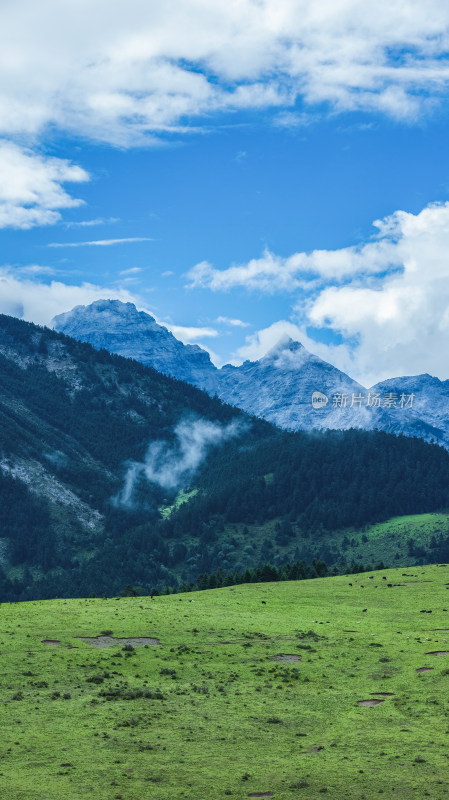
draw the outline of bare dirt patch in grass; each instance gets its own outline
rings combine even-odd
[[[301,657],[297,654],[279,654],[273,657],[274,660],[279,662],[296,663],[300,661]]]
[[[121,638],[101,635],[103,636],[91,637],[75,637],[78,639],[98,648],[107,648],[112,646],[123,645],[121,646],[129,645],[133,647],[139,647],[147,645],[157,646],[160,645],[160,641],[156,638],[148,637],[133,637]]]
[[[430,671],[431,671],[435,668],[424,667],[420,667],[422,668],[417,668],[416,671],[418,673],[424,673]]]
[[[259,798],[273,797],[275,793],[271,792],[254,792],[248,794],[248,797]]]
[[[427,652],[424,654],[429,655],[449,655],[449,650],[442,650],[440,651],[433,651]]]
[[[375,706],[381,704],[386,701],[382,699],[371,699],[367,700],[357,701],[357,704],[361,706],[369,706],[367,707]]]
[[[58,646],[61,644],[60,640],[56,640],[46,639],[41,641],[43,642],[42,643],[48,646]]]
[[[373,692],[369,694],[371,695],[383,697],[390,697],[395,696],[394,693],[388,692]]]

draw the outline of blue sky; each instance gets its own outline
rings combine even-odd
[[[166,6],[141,0],[83,2],[43,0],[38,13],[31,2],[22,0],[0,13],[0,311],[48,325],[56,313],[105,296],[130,300],[152,313],[184,341],[196,342],[210,350],[217,364],[260,357],[286,333],[367,385],[385,377],[428,372],[449,379],[449,136],[449,9],[439,0],[426,5],[410,0],[397,9],[383,0],[367,5],[359,0],[243,0],[236,4],[206,0],[171,0]]]

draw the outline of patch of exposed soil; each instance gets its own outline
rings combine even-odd
[[[369,694],[383,697],[388,697],[395,696],[394,693],[388,692],[373,692]]]
[[[58,640],[54,640],[46,639],[47,640],[42,640],[42,643],[49,646],[58,646],[62,643]]]
[[[324,746],[317,746],[313,748],[312,747],[311,753],[313,753],[315,754],[319,752],[324,749]]]
[[[248,797],[260,798],[273,797],[275,793],[271,792],[256,792],[254,793],[250,793],[249,792]]]
[[[368,707],[375,706],[381,704],[386,701],[382,699],[371,699],[367,700],[357,701],[357,704],[361,706],[370,706]]]
[[[344,628],[343,632],[356,633],[361,632],[358,630],[345,630]]]
[[[102,635],[95,637],[75,637],[78,639],[98,648],[105,648],[120,645],[130,645],[134,647],[138,647],[148,645],[156,646],[160,645],[160,641],[158,639],[150,637],[139,637],[119,638]]]
[[[403,584],[407,586],[409,585],[425,583],[433,582],[433,580],[420,580],[416,581],[412,581],[408,582],[405,584]]]
[[[296,663],[300,661],[301,657],[297,654],[279,654],[275,656],[274,655],[274,660],[279,662]]]
[[[449,650],[443,650],[439,651],[431,651],[424,654],[428,655],[449,655]]]
[[[442,632],[449,631],[449,628],[438,628],[434,629],[428,629],[424,632],[436,632],[440,631]]]
[[[431,671],[435,668],[424,667],[420,667],[422,668],[417,668],[416,671],[418,673],[424,673],[430,671]]]

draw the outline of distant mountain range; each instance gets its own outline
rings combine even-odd
[[[449,449],[449,380],[442,381],[427,374],[389,379],[367,389],[335,367],[309,352],[298,342],[285,337],[259,361],[247,361],[237,367],[230,365],[217,369],[211,361],[208,353],[197,345],[184,345],[147,313],[138,311],[134,305],[116,300],[100,300],[57,316],[52,322],[56,330],[92,345],[139,361],[163,373],[192,384],[251,414],[261,417],[283,428],[293,430],[361,428],[367,430],[378,428],[386,431],[421,437],[428,441],[435,440]]]

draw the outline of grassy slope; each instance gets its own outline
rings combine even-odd
[[[162,517],[162,518],[166,519],[170,517],[172,513],[176,510],[184,503],[188,502],[192,498],[196,496],[198,492],[198,489],[192,489],[187,491],[182,488],[177,494],[172,505],[166,506],[162,506],[158,509]]]
[[[405,566],[416,564],[417,559],[409,553],[408,542],[412,538],[417,546],[429,549],[432,537],[438,538],[441,534],[445,537],[449,535],[449,513],[428,513],[417,515],[409,515],[393,518],[387,521],[370,526],[364,533],[369,542],[362,542],[363,533],[349,530],[345,534],[350,540],[354,537],[357,543],[355,547],[350,544],[345,553],[346,559],[349,563],[353,560],[373,564],[382,560],[386,564],[393,566],[398,562]],[[335,540],[339,546],[345,536],[341,535]]]
[[[292,527],[298,535],[285,545],[281,545],[275,542],[277,519],[258,525],[229,524],[225,526],[224,539],[228,544],[233,537],[237,544],[231,549],[227,546],[232,554],[228,561],[225,554],[222,562],[225,570],[231,568],[233,558],[243,567],[250,566],[268,558],[261,553],[264,540],[271,540],[275,546],[274,553],[293,562],[297,546],[301,557],[306,547],[306,560],[310,562],[313,557],[324,559],[329,568],[339,564],[340,558],[329,557],[329,551],[343,555],[347,565],[355,562],[373,566],[381,561],[389,566],[399,563],[407,567],[422,562],[414,555],[410,555],[408,541],[413,538],[416,546],[423,547],[429,552],[432,537],[449,536],[449,513],[435,513],[408,515],[392,518],[384,522],[367,526],[365,530],[350,528],[317,537],[302,538],[294,523]],[[193,538],[184,540],[191,546],[197,544],[199,540]],[[349,540],[349,545],[345,546],[344,539]],[[270,561],[276,562],[276,558],[268,557]]]
[[[294,583],[247,585],[187,595],[111,600],[60,600],[0,606],[0,777],[3,796],[11,800],[109,800],[243,798],[254,792],[273,792],[276,799],[321,797],[325,789],[333,799],[373,798],[380,792],[396,798],[444,797],[449,752],[447,699],[449,656],[426,655],[430,651],[449,648],[449,566],[433,566],[368,574]],[[162,646],[139,648],[129,655],[118,646],[100,651],[74,637],[93,636],[109,628],[117,636],[157,636]],[[129,688],[160,688],[165,699],[122,699],[109,702],[98,696],[100,690],[126,682]],[[356,702],[381,691],[395,694],[377,707],[359,707]],[[283,664],[272,660],[279,653],[300,654],[301,664]],[[88,682],[87,677],[109,673],[102,684]],[[50,648],[41,641],[58,638],[62,645]],[[417,667],[434,667],[429,673],[417,674]],[[447,628],[447,632],[429,632],[429,628]],[[313,630],[320,638],[301,634]],[[175,670],[176,678],[160,671]],[[12,699],[21,690],[23,700]]]

